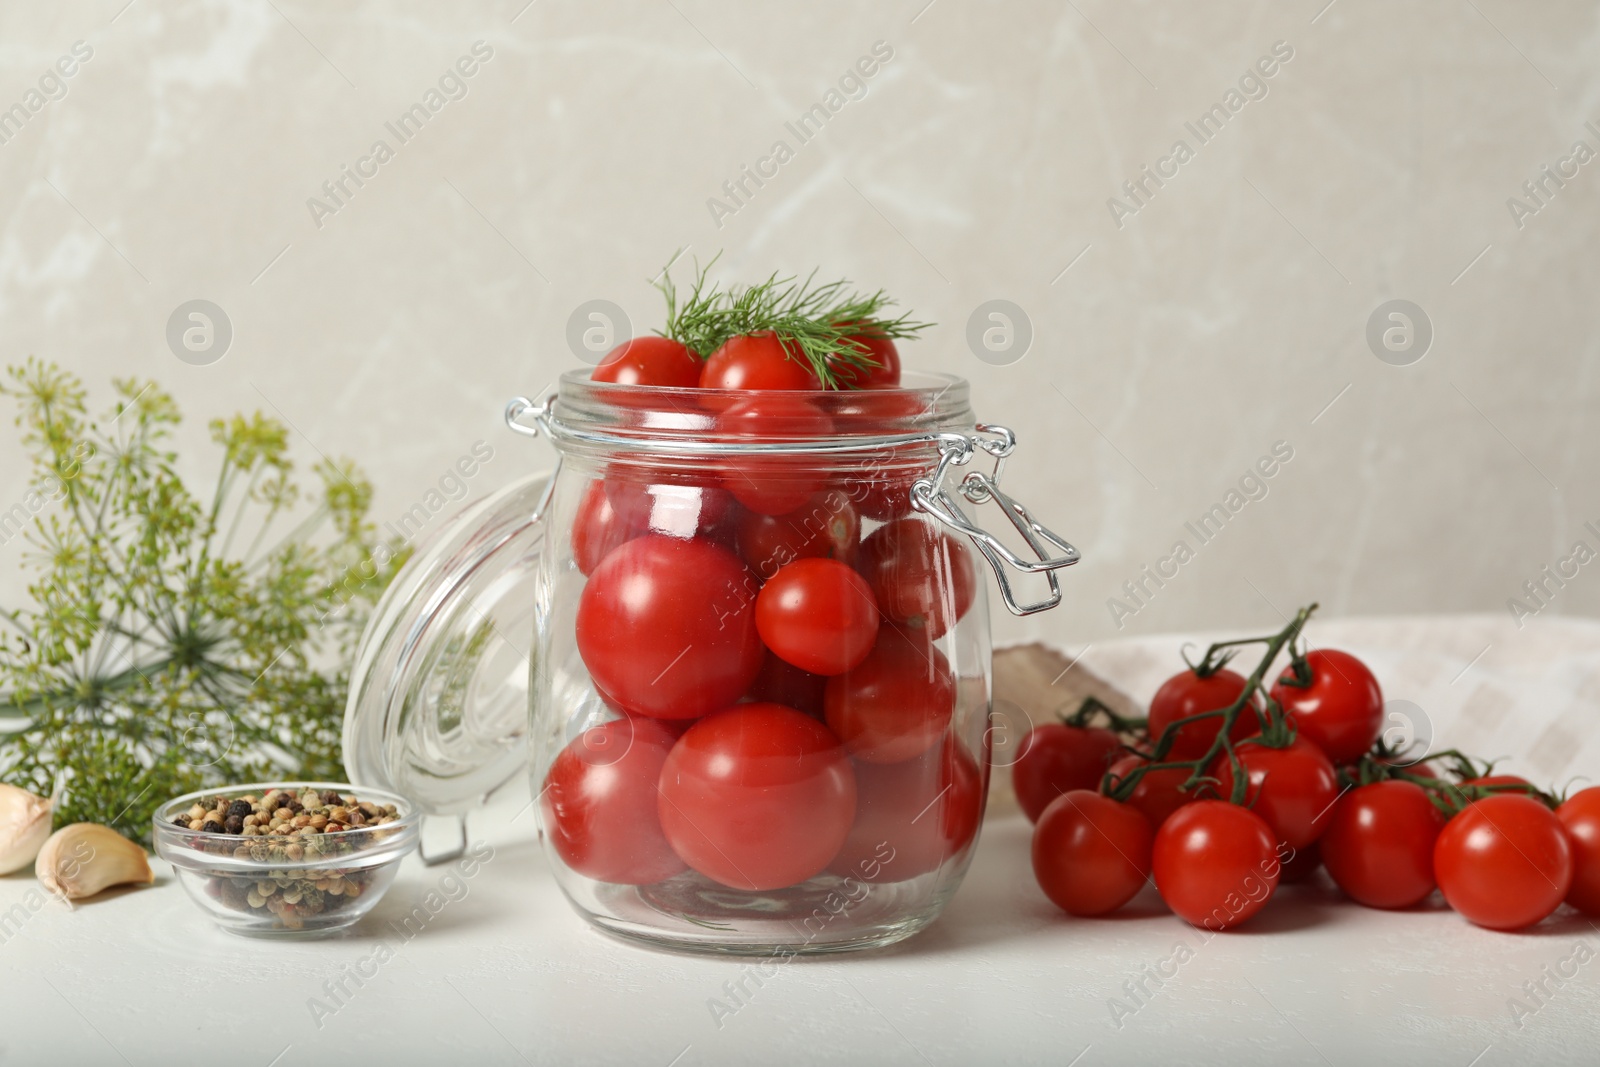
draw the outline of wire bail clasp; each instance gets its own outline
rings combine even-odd
[[[915,482],[911,488],[912,505],[957,532],[968,536],[993,568],[1006,607],[1015,615],[1024,616],[1057,607],[1062,598],[1056,571],[1080,561],[1079,550],[1041,524],[1023,504],[1001,491],[999,485],[1005,462],[1017,446],[1015,433],[1005,426],[978,424],[974,434],[940,434],[939,439],[940,460],[932,474]],[[1036,558],[1024,559],[983,528],[975,523],[956,498],[956,492],[975,505],[994,500]],[[1012,588],[1008,567],[1025,574],[1043,574],[1048,584],[1049,596],[1036,602],[1019,603]],[[953,490],[944,485],[951,467],[967,465],[981,450],[995,459],[992,473],[969,470]]]

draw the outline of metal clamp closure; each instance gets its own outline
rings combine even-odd
[[[1025,505],[1001,491],[999,485],[1005,461],[1016,448],[1016,434],[1007,427],[979,424],[972,435],[940,441],[940,461],[931,475],[915,482],[911,490],[913,506],[971,540],[993,568],[1006,608],[1020,617],[1058,606],[1062,597],[1055,570],[1080,562],[1079,550],[1036,520]],[[976,524],[955,496],[957,492],[975,506],[992,500],[1000,506],[1009,521],[1036,558],[1029,559],[1019,556],[984,528]],[[1008,568],[1027,574],[1044,574],[1049,587],[1049,597],[1032,603],[1019,603],[1012,588]],[[993,472],[968,471],[953,491],[944,484],[950,468],[967,465],[980,451],[994,458]]]

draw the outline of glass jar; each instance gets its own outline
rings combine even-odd
[[[723,953],[825,952],[892,944],[927,925],[957,888],[974,849],[988,785],[989,625],[981,562],[991,564],[1008,609],[1025,615],[1060,601],[1055,572],[1078,555],[999,488],[1000,473],[1016,442],[1008,430],[975,424],[963,380],[907,373],[899,389],[792,393],[650,388],[594,382],[574,371],[542,405],[518,398],[506,411],[513,430],[549,439],[561,457],[555,476],[527,480],[478,505],[419,552],[380,607],[357,664],[345,737],[351,777],[413,794],[429,811],[463,810],[510,763],[529,766],[545,845],[560,886],[584,917],[608,932],[651,943]],[[489,646],[514,647],[531,614],[526,697]],[[1008,518],[1021,553],[974,522],[971,508],[992,502]],[[1041,575],[1049,595],[1022,604],[1011,587],[1012,572]],[[509,729],[508,692],[532,707],[526,739]]]

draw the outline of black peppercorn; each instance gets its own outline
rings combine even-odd
[[[236,799],[231,804],[228,809],[227,813],[230,818],[236,817],[240,819],[252,813],[252,805],[247,801],[240,799]]]
[[[226,832],[224,825],[213,820],[207,820],[201,827],[202,832],[215,833],[221,833]]]
[[[342,799],[338,792],[331,790],[327,790],[322,793],[322,799],[326,804],[333,805],[340,804]]]
[[[243,816],[238,814],[230,814],[224,824],[226,832],[235,835],[242,833],[244,827]]]

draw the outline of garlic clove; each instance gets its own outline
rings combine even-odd
[[[49,837],[39,851],[35,866],[36,875],[48,890],[67,901],[90,897],[109,887],[130,883],[150,884],[154,879],[145,851],[142,847],[108,827],[90,823],[77,823],[62,828]]]
[[[50,833],[53,806],[51,801],[14,786],[0,784],[0,875],[8,875],[24,868],[33,862]]]

